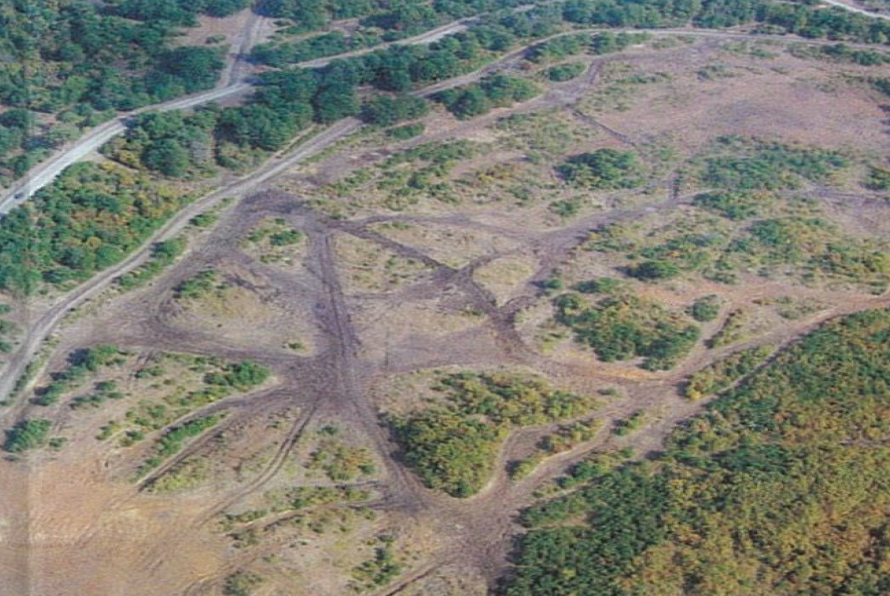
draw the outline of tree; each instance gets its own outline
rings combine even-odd
[[[211,88],[215,83],[224,65],[221,54],[218,49],[197,46],[184,46],[167,52],[163,54],[160,63],[160,70],[175,77],[177,81],[181,83],[188,92],[192,92]]]
[[[596,189],[609,189],[632,188],[641,185],[640,168],[636,156],[633,152],[623,152],[609,148],[603,148],[590,153],[584,153],[571,158],[558,168],[560,173],[569,181],[578,185]]]
[[[679,268],[674,264],[668,261],[660,260],[648,260],[628,269],[628,273],[632,276],[644,280],[654,280],[669,279],[678,276],[680,272]]]
[[[329,84],[321,89],[312,100],[316,118],[320,123],[328,124],[343,118],[355,115],[360,110],[353,86],[346,83],[335,82]]]
[[[182,177],[187,173],[190,163],[188,151],[176,140],[168,138],[150,146],[146,151],[142,160],[148,168],[162,172],[166,176],[178,178]]]
[[[429,113],[429,106],[425,100],[408,95],[402,95],[395,98],[384,96],[374,98],[365,102],[362,108],[362,117],[366,122],[382,126],[390,126],[399,122],[423,117]]]

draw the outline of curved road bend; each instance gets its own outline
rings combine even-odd
[[[120,116],[94,129],[69,148],[36,167],[21,181],[0,198],[0,216],[5,215],[14,207],[23,203],[37,191],[51,182],[66,168],[82,159],[119,134],[125,132],[127,120],[135,115],[152,110],[165,111],[190,108],[220,99],[245,93],[252,88],[250,84],[242,82],[233,82],[244,77],[244,58],[258,38],[264,19],[254,14],[234,41],[237,48],[229,55],[230,66],[225,70],[218,89],[143,108]],[[322,67],[334,60],[362,55],[390,45],[405,45],[431,43],[444,37],[467,29],[469,24],[481,18],[477,16],[460,20],[429,31],[415,37],[338,55],[300,63],[295,65],[310,68]],[[877,14],[848,4],[841,0],[822,0],[829,5],[874,18],[890,20],[890,15]],[[688,35],[696,32],[683,30]],[[667,32],[672,30],[665,29],[659,31]]]
[[[890,15],[870,11],[850,4],[843,0],[822,0],[822,2],[831,6],[841,8],[861,15],[884,20],[890,20]]]
[[[0,216],[7,214],[11,209],[22,204],[39,190],[53,181],[66,168],[81,160],[118,135],[126,131],[128,121],[135,116],[150,111],[167,111],[188,109],[221,99],[245,94],[252,89],[252,85],[244,81],[249,72],[246,68],[246,58],[253,46],[259,39],[264,21],[264,17],[253,15],[233,41],[231,52],[217,88],[209,91],[138,109],[121,115],[93,129],[67,149],[37,166],[0,198]],[[447,36],[467,29],[470,24],[478,20],[478,16],[459,20],[410,38],[342,54],[295,64],[294,67],[321,68],[336,59],[360,56],[393,45],[416,45],[432,43]]]
[[[51,182],[66,168],[79,161],[118,135],[126,131],[128,121],[137,115],[153,110],[162,112],[187,109],[228,97],[244,94],[253,88],[246,83],[238,83],[224,88],[209,91],[150,106],[124,114],[91,130],[71,147],[33,169],[27,174],[26,178],[13,187],[0,201],[0,215],[5,215],[13,208],[23,203],[36,192]]]
[[[247,92],[252,88],[250,84],[238,81],[245,77],[246,56],[260,36],[264,18],[254,13],[233,41],[233,49],[228,58],[229,66],[225,69],[218,87],[210,91],[143,108],[120,116],[92,130],[72,146],[33,169],[26,177],[0,198],[0,217],[25,201],[36,192],[51,182],[66,168],[82,159],[125,130],[128,120],[134,116],[152,110],[165,111],[187,109],[227,97],[232,97]],[[321,68],[336,59],[359,56],[393,45],[416,45],[430,43],[467,29],[471,23],[479,21],[480,15],[459,20],[410,38],[325,58],[308,61],[294,65],[307,68]],[[869,17],[890,20],[890,16],[871,12],[848,4],[841,0],[822,0],[827,4]],[[527,9],[529,5],[522,5],[516,11]]]
[[[9,361],[0,378],[0,400],[7,398],[27,365],[45,339],[68,312],[101,293],[116,277],[142,264],[150,254],[148,248],[157,242],[170,239],[180,233],[194,216],[226,197],[241,196],[307,158],[317,154],[360,129],[362,125],[357,119],[347,118],[333,125],[305,143],[292,153],[271,160],[251,174],[196,201],[178,213],[144,243],[142,247],[116,266],[101,272],[66,295],[61,301],[42,313],[38,319],[32,323],[23,343]]]

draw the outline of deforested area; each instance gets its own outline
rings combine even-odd
[[[890,21],[880,0],[263,0],[13,0],[0,4],[0,571],[0,596],[345,596],[882,596],[890,592],[890,442]]]

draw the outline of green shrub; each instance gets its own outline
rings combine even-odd
[[[263,584],[263,577],[251,572],[239,571],[226,577],[223,587],[223,594],[226,596],[250,596],[259,585]]]
[[[387,137],[397,140],[407,140],[421,135],[425,130],[425,124],[421,123],[415,123],[392,128],[388,129],[386,132]]]
[[[799,188],[802,180],[823,182],[834,172],[849,166],[849,160],[839,152],[812,148],[801,148],[734,136],[719,137],[713,152],[717,154],[705,158],[701,182],[708,186],[725,189],[733,192],[759,190],[778,190]]]
[[[583,63],[576,62],[559,65],[547,69],[545,74],[550,81],[557,82],[565,82],[576,78],[579,76],[586,70],[587,66]]]
[[[700,333],[698,327],[686,321],[684,317],[668,311],[656,304],[633,296],[609,295],[590,306],[578,294],[565,294],[555,299],[556,321],[573,330],[577,342],[593,347],[599,359],[605,362],[619,361],[639,357],[644,358],[643,367],[650,370],[669,370],[690,351],[697,341]]]
[[[481,375],[465,373],[442,378],[441,390],[445,393],[445,403],[405,416],[394,417],[390,420],[396,438],[402,447],[406,462],[416,471],[427,486],[441,490],[454,497],[467,497],[479,491],[490,476],[501,444],[512,429],[575,417],[593,405],[591,399],[552,389],[542,379],[516,377],[504,374]]]
[[[495,108],[502,107],[507,107],[517,102],[527,101],[539,94],[540,90],[530,81],[509,75],[498,74],[487,77],[478,83],[466,87],[448,90],[434,96],[435,100],[441,103],[458,118],[467,119],[485,114]]]
[[[6,440],[4,444],[4,449],[9,452],[14,453],[20,453],[38,448],[43,446],[47,443],[48,437],[52,424],[49,420],[36,418],[38,419],[27,419],[18,423],[9,430],[6,431]]]
[[[648,260],[628,268],[628,275],[635,278],[648,281],[671,279],[676,277],[680,274],[680,270],[678,266],[668,261],[658,260]]]
[[[637,411],[624,419],[617,421],[613,429],[614,434],[618,436],[625,436],[641,428],[645,423],[646,419],[645,412],[641,411]]]
[[[690,316],[697,321],[703,323],[713,321],[718,317],[722,307],[722,301],[717,295],[710,295],[695,300],[689,310]]]
[[[866,185],[869,189],[879,191],[886,191],[890,190],[890,169],[877,167],[871,167],[869,171],[869,176]]]
[[[773,196],[761,193],[749,192],[716,191],[695,196],[694,205],[716,212],[725,217],[732,220],[743,220],[759,215],[764,207],[770,205],[773,201]]]
[[[642,185],[641,169],[636,156],[633,152],[623,152],[608,148],[603,148],[590,153],[584,153],[571,158],[558,168],[560,173],[570,182],[577,185],[595,189],[609,190],[633,188]]]
[[[152,252],[148,261],[140,267],[117,278],[116,283],[126,290],[141,286],[147,283],[182,255],[186,247],[186,240],[182,237],[156,243],[152,248]]]
[[[192,300],[201,298],[207,295],[214,290],[219,288],[219,274],[213,270],[205,270],[191,278],[184,281],[177,285],[174,289],[174,297],[178,300]]]
[[[625,289],[625,285],[620,279],[601,277],[576,284],[575,289],[580,292],[586,294],[612,294],[620,292]]]

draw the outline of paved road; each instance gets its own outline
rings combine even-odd
[[[70,147],[54,157],[32,169],[25,178],[16,185],[0,199],[0,215],[5,215],[13,208],[23,203],[36,192],[53,181],[64,169],[79,161],[112,139],[126,130],[126,123],[136,115],[150,111],[167,111],[187,109],[225,98],[243,95],[252,89],[251,85],[244,83],[237,83],[226,87],[185,97],[161,104],[155,105],[126,113],[91,130]]]
[[[227,62],[217,87],[213,90],[126,113],[92,130],[55,156],[37,166],[0,198],[0,216],[7,214],[10,210],[24,202],[40,189],[49,184],[69,166],[81,160],[116,136],[125,132],[127,121],[136,115],[152,110],[163,111],[187,109],[225,98],[245,94],[252,88],[247,79],[250,73],[247,57],[259,39],[266,19],[253,13],[246,24],[233,40]],[[465,30],[482,17],[474,16],[453,22],[409,38],[338,55],[299,63],[293,66],[308,68],[321,68],[335,60],[363,55],[392,45],[418,45],[431,43]],[[517,12],[527,9],[533,5],[524,5],[516,8]]]
[[[448,36],[467,30],[472,23],[479,21],[479,16],[459,20],[431,30],[416,36],[392,42],[381,44],[366,48],[332,56],[311,60],[296,65],[307,68],[321,68],[335,60],[360,56],[382,49],[393,46],[431,44]]]
[[[841,8],[859,14],[870,17],[885,20],[890,20],[890,15],[872,12],[854,5],[845,0],[822,0],[823,2],[832,6]]]
[[[49,184],[68,167],[81,160],[115,137],[126,131],[128,121],[137,115],[150,111],[184,110],[222,99],[246,95],[253,87],[245,80],[249,71],[245,59],[258,38],[263,25],[263,18],[254,14],[233,42],[231,54],[218,86],[213,90],[146,107],[123,114],[93,129],[60,153],[35,167],[27,175],[0,198],[0,215],[5,215],[12,209],[28,200],[36,192]],[[336,59],[358,56],[392,45],[404,45],[427,44],[464,30],[479,17],[459,20],[411,38],[326,58],[309,61],[295,65],[308,68],[321,68]]]
[[[170,220],[135,252],[122,262],[98,274],[66,295],[62,300],[45,311],[28,328],[25,341],[10,358],[0,378],[0,401],[9,396],[22,373],[48,335],[61,321],[68,312],[101,293],[106,288],[119,276],[141,265],[150,255],[150,248],[155,243],[173,238],[183,230],[194,216],[227,197],[240,197],[309,157],[317,154],[357,131],[362,125],[359,120],[348,118],[338,122],[305,143],[292,153],[280,156],[269,161],[251,174],[202,198],[180,212]]]
[[[126,113],[92,130],[68,148],[35,168],[21,181],[0,198],[0,217],[25,201],[36,192],[53,181],[64,169],[81,160],[110,140],[125,131],[128,120],[134,116],[152,110],[165,111],[187,109],[225,98],[247,94],[252,88],[246,80],[249,73],[245,59],[259,37],[265,19],[253,14],[233,41],[232,50],[227,61],[227,66],[216,89]],[[479,20],[479,15],[453,22],[410,38],[325,58],[308,61],[294,65],[309,68],[320,68],[337,59],[359,56],[393,45],[427,44],[467,29],[473,23]],[[870,12],[847,3],[848,0],[822,0],[829,5],[874,18],[890,20],[890,16]],[[694,30],[681,30],[686,34],[697,34]],[[713,36],[715,32],[700,32]],[[437,90],[429,88],[427,95]],[[517,11],[529,8],[522,5]],[[662,33],[670,30],[654,30]]]

